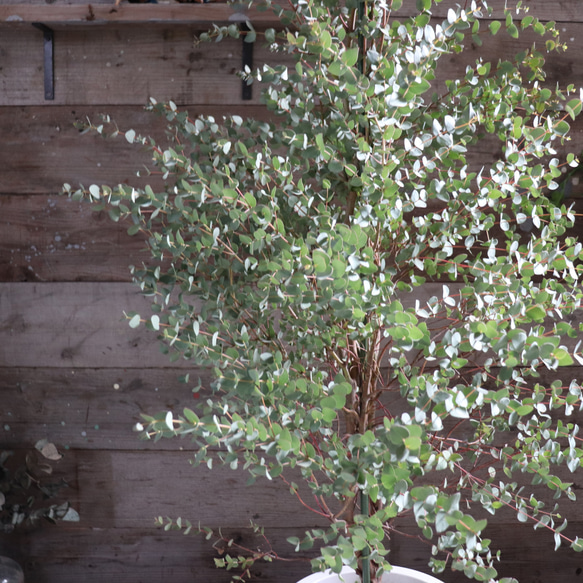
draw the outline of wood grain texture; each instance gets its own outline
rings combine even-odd
[[[99,104],[103,105],[144,104],[151,97],[161,100],[172,100],[179,104],[242,104],[241,81],[237,74],[242,68],[241,41],[232,39],[219,43],[193,43],[197,31],[191,26],[154,26],[145,24],[138,26],[113,25],[91,29],[83,28],[67,28],[57,31],[55,43],[55,98],[49,105]],[[0,42],[3,58],[0,80],[0,105],[40,105],[44,103],[41,33],[32,27],[6,27],[2,32]],[[467,65],[475,63],[477,58],[497,62],[519,51],[531,48],[534,42],[544,53],[544,39],[527,31],[516,41],[501,31],[495,38],[485,32],[482,47],[470,42],[469,49],[460,55],[446,55],[441,59],[434,88],[439,94],[445,90],[444,79],[463,76]],[[549,85],[577,83],[583,73],[583,63],[576,57],[583,49],[583,42],[577,23],[565,22],[560,27],[564,40],[571,46],[568,52],[547,54]],[[271,53],[260,40],[254,47],[254,63],[292,63],[288,55]],[[252,103],[259,103],[260,86],[254,87]]]
[[[132,128],[140,134],[153,136],[159,144],[165,144],[165,124],[155,115],[143,110],[144,100],[140,105],[56,106],[0,107],[0,133],[3,137],[3,146],[0,150],[0,162],[3,166],[0,194],[55,194],[61,191],[63,183],[77,185],[129,183],[138,187],[150,183],[155,187],[160,186],[160,180],[155,176],[136,177],[136,173],[150,167],[151,160],[149,154],[136,145],[131,145],[121,136],[116,139],[106,139],[92,134],[81,135],[75,124],[89,119],[95,124],[99,123],[100,114],[109,114],[122,132]],[[214,106],[187,104],[182,107],[192,117],[199,115],[212,115],[220,120],[223,115],[233,114],[265,120],[270,119],[269,113],[262,106],[241,104],[235,107],[218,104]],[[471,168],[478,169],[493,163],[502,157],[501,143],[497,138],[487,135],[468,150],[468,161]],[[583,151],[583,115],[572,123],[571,140],[563,144],[557,143],[556,147],[559,157],[570,151],[577,153]],[[0,195],[0,209],[8,204]]]
[[[102,106],[0,107],[0,133],[3,137],[0,159],[3,166],[0,194],[53,194],[61,192],[63,183],[67,182],[74,186],[78,185],[130,183],[140,187],[149,182],[154,186],[161,184],[154,176],[139,178],[135,174],[150,166],[151,158],[139,145],[130,145],[122,135],[116,139],[106,139],[94,134],[81,135],[76,124],[90,122],[99,125],[102,114],[109,114],[123,133],[132,127],[137,133],[154,137],[159,144],[166,144],[165,123],[156,115],[144,110],[145,100],[140,105],[122,106]],[[191,116],[211,115],[219,119],[224,115],[235,114],[264,120],[268,115],[263,107],[244,104],[234,107],[199,105],[190,104],[185,108]],[[0,197],[0,205],[6,205]]]
[[[150,450],[157,451],[183,449],[190,452],[196,448],[189,440],[165,439],[158,442],[141,440],[133,430],[134,423],[141,421],[141,414],[153,414],[170,410],[179,415],[185,406],[195,410],[210,396],[210,374],[193,366],[190,372],[190,382],[186,384],[178,381],[185,371],[177,368],[25,368],[17,367],[0,368],[0,393],[3,405],[0,409],[0,442],[4,447],[19,448],[45,438],[56,444],[62,451],[70,449],[113,450]],[[581,379],[581,369],[577,367],[564,367],[558,371],[542,370],[536,381],[546,386],[559,379],[567,388],[573,379]],[[395,415],[403,410],[402,401],[396,402],[388,395],[385,403]],[[553,417],[564,416],[564,410],[553,411]],[[567,421],[578,422],[578,414],[573,414]],[[203,384],[201,389],[197,389],[199,381]],[[577,475],[577,481],[581,482],[583,478]],[[565,476],[569,482],[573,477]],[[510,439],[507,433],[503,439]]]
[[[322,525],[322,519],[295,502],[286,485],[281,479],[271,481],[261,480],[258,487],[246,487],[249,474],[241,469],[235,471],[218,465],[210,472],[206,466],[192,467],[189,462],[193,453],[180,451],[112,451],[87,450],[80,452],[73,451],[69,454],[75,457],[81,525],[97,528],[133,528],[142,529],[150,527],[155,516],[178,516],[213,527],[246,528],[253,519],[267,528],[281,526],[283,502],[287,510],[293,509],[286,518],[286,525],[295,528]],[[298,471],[287,472],[290,480],[298,479]],[[308,496],[307,487],[302,487],[303,492]]]
[[[129,265],[141,265],[151,260],[145,238],[140,234],[133,236],[127,235],[127,225],[112,222],[106,212],[95,212],[87,202],[76,202],[65,196],[21,196],[1,195],[0,200],[0,226],[3,236],[0,240],[0,281],[33,281],[37,282],[68,281],[131,281]]]
[[[128,265],[139,265],[150,260],[150,253],[147,249],[145,238],[139,234],[132,236],[127,235],[126,225],[113,223],[106,212],[95,212],[87,202],[76,202],[64,196],[17,196],[1,195],[0,200],[0,229],[3,235],[0,239],[0,281],[132,281]]]
[[[169,410],[179,413],[186,406],[195,409],[209,394],[208,390],[193,392],[199,381],[208,389],[211,381],[205,371],[193,370],[190,384],[178,382],[185,370],[166,368],[122,368],[0,368],[0,393],[3,405],[0,409],[0,442],[4,447],[19,448],[45,438],[56,444],[61,451],[72,449],[131,450],[153,449],[157,451],[178,449],[193,450],[189,440],[163,440],[157,443],[140,440],[132,429],[142,413],[152,414]]]
[[[170,367],[168,358],[160,353],[155,333],[144,334],[144,330],[129,328],[122,311],[137,311],[149,309],[149,302],[141,296],[137,287],[131,284],[102,284],[98,283],[56,284],[0,284],[0,331],[3,341],[0,351],[0,367],[28,366],[116,368],[151,366]],[[188,366],[179,362],[177,366]]]
[[[79,281],[128,282],[132,280],[128,266],[152,262],[144,235],[139,234],[132,236],[127,235],[127,224],[112,222],[105,211],[95,212],[88,202],[76,202],[64,196],[52,195],[0,195],[0,282],[70,282]],[[571,188],[572,197],[567,202],[574,205],[574,210],[578,215],[576,225],[568,231],[570,235],[577,236],[583,227],[583,182]],[[503,236],[500,231],[493,236]]]
[[[133,6],[124,0],[115,12],[111,11],[115,4],[114,0],[93,0],[93,19],[87,8],[87,0],[54,0],[48,8],[46,0],[6,0],[5,6],[0,6],[0,22],[6,22],[10,16],[20,16],[24,21],[65,22],[75,22],[79,24],[89,24],[99,22],[138,22],[146,20],[172,20],[176,22],[192,21],[205,22],[219,22],[230,17],[232,11],[221,2],[201,6],[199,2],[192,5],[181,5],[172,0],[161,1],[159,6]],[[571,22],[581,22],[583,18],[577,0],[559,0],[551,3],[546,0],[528,0],[529,13],[544,21]],[[487,5],[492,9],[491,18],[502,18],[504,5],[515,6],[517,2],[506,2],[502,0],[490,0]],[[454,0],[445,0],[432,8],[432,14],[437,17],[446,17],[448,9],[460,4]],[[406,15],[415,14],[415,0],[404,0],[403,6],[395,15]],[[255,22],[265,23],[277,22],[269,14],[258,11],[258,14],[252,14]],[[17,18],[12,22],[19,22]]]
[[[229,582],[228,573],[214,568],[213,558],[217,555],[211,544],[195,536],[186,537],[176,532],[165,533],[154,528],[138,529],[106,529],[59,526],[27,534],[0,538],[3,552],[17,559],[24,567],[27,580],[36,583],[86,583],[101,583],[105,580],[117,583],[144,583],[168,581],[175,583],[191,583],[200,581]],[[516,577],[523,583],[580,583],[583,570],[583,556],[563,547],[556,552],[549,551],[548,533],[533,530],[525,525],[497,525],[489,529],[493,545],[502,545],[502,560],[497,566],[501,576]],[[254,580],[269,583],[294,583],[311,571],[305,561],[260,563],[253,569]],[[429,572],[427,562],[430,549],[424,543],[411,538],[394,538],[391,544],[390,560],[395,564]],[[301,529],[273,528],[265,531],[274,547],[285,558],[294,557],[286,540],[287,536],[301,536]],[[235,537],[243,544],[259,544],[246,529],[229,529],[224,532]],[[447,571],[437,577],[445,583],[468,583],[464,574]]]
[[[227,583],[229,579],[226,572],[215,569],[213,559],[219,556],[209,543],[196,536],[185,536],[176,532],[165,532],[150,526],[142,529],[126,528],[99,528],[61,525],[57,527],[46,527],[36,532],[0,537],[3,553],[15,558],[23,565],[28,581],[39,583],[77,583],[81,580],[90,583],[102,583],[104,579],[121,583],[145,583],[170,580],[174,583],[189,583],[208,580],[217,583]],[[555,552],[550,549],[549,532],[535,531],[527,525],[513,524],[500,524],[488,526],[488,534],[492,540],[492,548],[502,548],[501,562],[497,564],[500,576],[517,577],[521,583],[547,583],[557,581],[564,583],[580,583],[583,570],[583,556],[564,547]],[[390,545],[390,560],[395,564],[429,572],[427,565],[430,549],[426,542],[411,537],[417,533],[408,526],[400,529],[405,536],[393,536]],[[294,583],[310,572],[309,564],[304,561],[310,556],[305,554],[296,562],[259,563],[253,570],[254,580],[269,582]],[[293,558],[294,554],[286,540],[288,536],[302,536],[301,528],[266,528],[266,533],[274,549],[284,558]],[[262,544],[246,528],[224,530],[242,544],[254,548]],[[438,578],[445,583],[467,583],[468,579],[461,573],[447,570]],[[573,523],[573,530],[581,530],[583,523]]]
[[[47,25],[74,25],[93,26],[113,23],[122,24],[165,24],[170,23],[174,25],[185,24],[207,27],[213,23],[228,23],[248,20],[258,26],[276,26],[279,21],[272,11],[255,8],[244,10],[236,10],[225,2],[204,4],[200,2],[182,4],[174,3],[149,4],[137,6],[127,3],[116,6],[112,0],[98,2],[65,4],[61,2],[47,7],[46,3],[40,4],[22,3],[14,2],[0,7],[0,23],[15,25],[43,22]]]
[[[140,233],[130,237],[127,233],[127,224],[112,222],[105,211],[94,212],[90,204],[86,202],[76,202],[66,197],[53,195],[0,195],[0,230],[3,235],[0,239],[0,282],[86,282],[90,281],[111,282],[131,282],[131,276],[128,266],[152,262],[145,238]],[[577,215],[575,225],[567,231],[570,236],[578,236],[583,226],[583,182],[571,188],[572,197],[566,201]],[[493,236],[503,237],[502,232],[492,231]]]
[[[180,360],[172,366],[168,357],[160,352],[156,333],[147,331],[144,326],[134,329],[130,329],[123,314],[136,311],[147,317],[150,313],[150,300],[142,297],[136,285],[126,283],[81,282],[77,283],[23,283],[0,283],[0,367],[127,368],[153,367],[191,369],[192,363]],[[422,305],[432,297],[443,298],[443,285],[439,283],[428,283],[411,293],[401,295],[401,301],[406,308],[414,306],[417,300]],[[449,284],[450,295],[455,297],[461,284]],[[583,315],[578,313],[571,318],[571,325],[577,327]],[[578,338],[564,338],[565,347],[574,347]],[[443,325],[437,320],[430,325],[430,329],[437,329]]]
[[[55,98],[49,105],[78,104],[119,105],[128,104],[144,105],[152,96],[159,100],[172,100],[179,104],[242,104],[241,81],[237,74],[242,68],[242,49],[240,40],[228,39],[220,43],[194,43],[197,31],[189,26],[144,26],[113,26],[95,28],[89,31],[83,28],[66,29],[55,32]],[[32,26],[23,28],[4,28],[0,37],[0,48],[3,57],[0,81],[0,105],[44,105],[42,34]],[[261,43],[257,43],[254,53],[254,63],[286,61],[285,56],[272,54]],[[252,101],[244,103],[259,103],[259,90],[254,89]]]
[[[85,527],[77,528],[60,525],[54,528],[46,528],[26,535],[0,536],[0,544],[4,553],[18,560],[24,569],[27,583],[103,583],[107,581],[114,583],[188,583],[199,582],[228,583],[232,573],[215,567],[213,559],[221,557],[211,543],[196,535],[185,536],[176,532],[165,532],[153,527],[141,529],[106,529]],[[301,536],[302,530],[291,528],[268,529],[269,539],[275,549],[285,558],[297,558],[292,562],[260,562],[252,569],[253,581],[268,583],[294,583],[310,573],[309,559],[314,553],[303,553],[296,557],[292,548],[285,540],[290,536]],[[255,549],[265,542],[257,538],[246,528],[236,529],[225,529],[224,533],[242,544]]]
[[[159,514],[180,515],[217,527],[223,525],[226,534],[253,548],[260,544],[247,528],[249,518],[263,524],[275,550],[285,557],[294,556],[284,539],[321,524],[309,513],[297,512],[283,485],[276,482],[253,488],[244,487],[244,477],[236,472],[221,469],[209,472],[204,468],[189,468],[186,453],[96,452],[69,451],[61,461],[55,463],[57,476],[76,474],[69,499],[81,513],[81,522],[17,536],[0,538],[5,553],[14,548],[12,555],[23,562],[33,581],[69,581],[83,569],[90,573],[108,574],[114,579],[134,581],[137,575],[144,577],[146,568],[159,577],[171,569],[176,581],[191,581],[193,569],[217,581],[223,581],[221,572],[211,573],[214,550],[200,538],[162,532],[152,526],[152,517]],[[558,553],[549,553],[553,533],[546,530],[533,531],[531,525],[518,524],[512,512],[490,519],[485,535],[492,539],[492,549],[502,549],[501,575],[519,577],[523,581],[547,582],[553,571],[561,574],[561,581],[576,583],[583,561],[581,555],[562,547]],[[409,518],[398,520],[390,540],[390,558],[394,563],[427,571],[430,543],[418,538],[418,532]],[[296,576],[307,571],[305,564],[276,563],[272,566],[258,565],[258,580],[267,580],[290,569]],[[567,534],[582,533],[581,513],[575,510]],[[447,572],[440,577],[447,583],[463,583],[463,574]]]

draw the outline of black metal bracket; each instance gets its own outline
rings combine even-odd
[[[243,71],[245,71],[247,66],[251,71],[253,67],[253,62],[254,42],[246,42],[246,33],[250,31],[249,27],[245,24],[241,24],[242,40],[242,63]],[[251,100],[253,97],[252,85],[248,84],[244,78],[242,81],[242,100]]]
[[[32,23],[32,25],[43,32],[44,42],[43,41],[44,55],[44,92],[45,100],[54,100],[54,31],[42,23]]]

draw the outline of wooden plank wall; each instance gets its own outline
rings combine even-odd
[[[123,319],[123,311],[138,310],[146,304],[131,284],[127,265],[147,259],[142,240],[126,236],[125,229],[81,204],[57,196],[63,183],[115,183],[135,180],[135,170],[148,161],[125,142],[81,137],[73,122],[107,111],[123,126],[163,136],[162,126],[141,109],[149,97],[173,100],[193,113],[263,115],[255,90],[253,101],[242,102],[240,80],[233,74],[241,65],[239,41],[193,46],[196,25],[157,24],[55,27],[55,101],[44,101],[41,33],[27,23],[0,24],[0,447],[23,451],[43,437],[54,442],[65,457],[55,464],[57,474],[70,481],[69,497],[81,515],[81,523],[0,537],[0,554],[10,554],[25,566],[28,581],[32,583],[202,581],[228,582],[228,575],[213,568],[214,549],[204,540],[156,530],[152,519],[158,515],[183,516],[214,526],[222,526],[244,544],[258,545],[246,528],[251,518],[264,525],[281,555],[291,555],[284,539],[316,523],[313,516],[288,506],[283,483],[270,483],[245,489],[245,477],[237,472],[194,470],[188,465],[188,443],[169,441],[155,445],[139,441],[131,430],[140,413],[175,408],[192,399],[191,390],[176,379],[192,366],[188,362],[170,366],[152,335],[130,329]],[[504,546],[504,575],[519,576],[524,583],[560,580],[571,583],[583,580],[583,558],[565,549],[549,555],[550,534],[517,526],[512,515],[493,523],[490,536]],[[550,82],[581,84],[583,77],[583,15],[578,0],[538,1],[530,3],[533,15],[555,19],[572,49],[565,55],[551,57]],[[258,581],[292,583],[310,571],[306,562],[261,564],[254,570]],[[427,548],[408,538],[395,540],[391,555],[394,563],[426,570]],[[510,41],[502,36],[471,53],[495,60],[509,52]],[[82,2],[59,0],[47,7],[43,0],[10,2],[31,9],[66,9]],[[444,60],[441,79],[463,70],[466,62],[452,56]],[[485,140],[475,155],[484,164],[501,153]],[[583,124],[575,123],[573,150],[583,149]],[[258,44],[255,60],[270,60],[274,57]],[[579,509],[574,528],[583,531],[583,516]],[[453,583],[463,579],[446,573],[444,581]],[[578,368],[565,374],[580,375]]]

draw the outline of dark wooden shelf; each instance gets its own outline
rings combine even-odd
[[[75,25],[136,24],[204,24],[249,21],[256,25],[271,26],[278,24],[278,20],[271,9],[261,10],[255,8],[239,12],[231,5],[215,3],[201,4],[196,3],[180,4],[123,4],[117,7],[111,4],[57,5],[48,6],[17,4],[0,5],[0,24],[21,24],[42,23],[48,26]]]

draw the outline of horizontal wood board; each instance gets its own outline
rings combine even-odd
[[[55,476],[68,478],[72,489],[64,493],[81,515],[79,524],[61,526],[21,535],[0,538],[4,549],[14,548],[13,556],[20,559],[30,572],[39,571],[34,581],[67,581],[80,568],[91,570],[91,565],[110,562],[105,571],[116,577],[122,577],[132,562],[137,570],[127,577],[142,576],[145,567],[162,576],[166,568],[174,568],[179,583],[194,568],[210,568],[198,564],[212,561],[213,551],[198,538],[187,539],[172,533],[166,535],[153,526],[153,516],[181,516],[217,528],[222,526],[232,536],[245,543],[252,538],[247,528],[249,519],[265,525],[266,533],[281,556],[290,557],[292,553],[284,541],[286,537],[301,534],[302,529],[319,526],[319,520],[296,505],[281,482],[263,483],[260,488],[247,488],[243,474],[224,469],[209,472],[204,468],[190,468],[187,453],[68,451],[60,462],[54,462]],[[556,554],[548,552],[552,534],[547,530],[533,532],[531,526],[518,524],[511,511],[491,519],[485,535],[492,539],[492,548],[503,550],[502,574],[509,576],[533,576],[533,571],[547,577],[551,569],[559,569],[561,580],[574,581],[583,560],[580,555],[565,549]],[[398,520],[390,540],[391,560],[395,563],[425,570],[431,547],[421,538],[408,517]],[[580,514],[575,507],[566,535],[571,537],[581,533],[583,526]],[[170,547],[184,551],[183,560],[167,564],[168,557],[173,555]],[[443,577],[444,582],[456,583],[464,580],[462,576],[447,572]],[[283,568],[280,562],[259,573],[272,574]],[[62,569],[64,578],[59,580],[58,571]]]
[[[176,532],[164,532],[153,527],[141,529],[128,528],[110,529],[61,525],[57,527],[46,527],[36,532],[0,537],[3,552],[15,558],[23,565],[28,581],[39,583],[77,583],[81,579],[90,583],[102,583],[104,578],[121,583],[145,583],[170,579],[175,583],[187,583],[210,580],[216,583],[228,583],[228,573],[214,568],[213,559],[219,556],[211,544],[196,536],[186,536]],[[550,550],[549,533],[544,531],[533,531],[529,525],[490,525],[488,534],[492,540],[492,548],[502,548],[501,562],[497,564],[500,576],[517,577],[521,583],[547,583],[559,580],[563,583],[580,583],[583,566],[583,556],[564,547],[555,552]],[[410,526],[398,527],[402,534],[393,536],[391,543],[390,560],[395,564],[429,572],[427,565],[430,549],[426,541],[414,538],[417,533]],[[259,563],[253,569],[254,581],[293,583],[309,573],[308,554],[302,554],[303,561]],[[302,536],[303,530],[296,528],[266,528],[266,533],[274,550],[287,559],[295,557],[286,539],[290,536]],[[265,548],[264,541],[258,540],[245,528],[236,529],[224,528],[224,534],[233,537],[242,545]],[[463,583],[469,580],[461,573],[447,570],[437,577],[445,583]]]
[[[0,134],[3,138],[0,159],[4,167],[0,184],[0,194],[56,194],[61,192],[63,183],[67,182],[74,186],[78,185],[131,183],[136,186],[143,186],[148,182],[155,187],[161,185],[161,181],[155,176],[136,177],[139,171],[145,173],[151,162],[151,156],[137,144],[129,144],[122,134],[116,139],[108,139],[92,134],[81,135],[79,124],[90,122],[98,126],[105,115],[109,115],[122,133],[131,128],[140,134],[151,136],[160,144],[167,144],[165,135],[166,123],[158,115],[145,111],[146,99],[140,105],[120,106],[66,106],[0,107]],[[240,115],[257,119],[267,119],[267,112],[263,107],[243,104],[231,107],[216,105],[199,105],[189,104],[185,109],[190,116],[211,115],[219,119],[226,115]],[[7,205],[6,199],[0,197],[0,205]],[[114,132],[114,126],[107,127]]]
[[[24,444],[33,444],[42,439],[47,439],[56,444],[61,451],[73,449],[110,450],[194,450],[197,446],[187,439],[142,440],[133,430],[135,423],[143,420],[141,415],[171,411],[178,416],[186,406],[198,412],[211,393],[210,388],[212,380],[210,373],[193,367],[188,384],[178,381],[185,371],[178,368],[34,368],[8,367],[0,369],[0,393],[3,405],[0,409],[0,445],[11,448],[22,448]],[[569,386],[572,380],[582,381],[581,368],[573,366],[554,371],[542,369],[539,378],[531,381],[548,386],[555,380],[561,380],[564,386]],[[403,410],[402,400],[390,394],[385,396],[385,405],[395,415]],[[581,423],[581,412],[576,411],[566,420]],[[497,441],[505,440],[501,445],[514,438],[512,434],[502,434]],[[564,410],[553,411],[553,417],[564,416]],[[199,380],[203,388],[198,388]],[[579,482],[583,477],[577,476]]]
[[[0,239],[0,282],[35,282],[82,281],[127,282],[132,281],[128,265],[151,264],[151,255],[144,236],[139,234],[130,237],[127,233],[128,224],[124,222],[113,222],[105,211],[96,212],[88,202],[75,202],[67,197],[55,195],[0,195],[0,230],[3,235]],[[567,199],[567,204],[572,204],[577,215],[575,226],[569,230],[569,235],[578,235],[583,227],[583,183],[572,188],[573,198]]]
[[[160,352],[156,333],[146,330],[143,325],[135,329],[129,327],[124,312],[139,312],[144,319],[150,315],[150,300],[142,296],[135,284],[91,282],[67,283],[20,283],[0,283],[0,334],[5,340],[0,346],[0,368],[7,367],[105,368],[178,367],[186,371],[192,370],[193,364],[182,359],[171,365],[168,357]],[[404,307],[413,307],[417,301],[422,305],[432,297],[443,298],[443,285],[439,283],[428,283],[401,297]],[[458,294],[459,284],[449,284],[449,294],[454,297]],[[570,321],[576,328],[583,315],[577,312]],[[574,346],[578,339],[564,338],[565,347]],[[442,323],[437,320],[430,323],[430,329],[441,327]]]
[[[145,529],[152,526],[156,516],[182,517],[211,527],[246,528],[253,519],[267,528],[281,526],[283,500],[286,508],[295,509],[286,520],[286,525],[292,528],[314,527],[324,525],[321,518],[295,502],[283,480],[261,480],[259,487],[247,487],[249,475],[241,469],[235,470],[218,465],[210,472],[206,466],[194,467],[189,463],[193,453],[181,451],[129,451],[71,450],[64,453],[62,474],[71,476],[76,473],[72,486],[74,492],[70,502],[76,502],[81,518],[79,525],[94,528],[128,528]],[[300,487],[308,503],[314,503],[306,486]],[[299,472],[291,470],[288,474],[290,480],[298,480]]]
[[[51,202],[38,200],[29,210],[38,220],[38,213],[47,218],[42,210],[35,211],[34,205],[41,209],[47,205],[58,206],[50,213],[53,217],[62,204],[54,195],[61,192],[63,184],[79,185],[127,183],[139,187],[149,183],[155,188],[163,186],[159,176],[147,174],[146,169],[151,167],[151,156],[137,144],[129,144],[123,136],[108,139],[92,134],[81,135],[78,124],[89,121],[99,125],[103,113],[109,115],[122,133],[131,128],[141,135],[151,135],[161,145],[167,144],[165,133],[166,124],[157,116],[142,109],[146,101],[139,105],[63,106],[0,107],[0,134],[3,138],[0,159],[3,169],[0,185],[0,221],[12,221],[11,213],[20,213],[19,204],[1,196],[5,194],[51,194]],[[190,116],[211,115],[220,120],[225,115],[236,115],[262,120],[273,119],[263,107],[240,104],[236,106],[187,104],[182,107]],[[487,134],[468,150],[468,162],[473,171],[492,164],[503,156],[501,141]],[[564,157],[566,152],[583,152],[583,115],[572,122],[571,139],[563,144],[557,142],[556,149],[559,156]],[[28,230],[32,233],[37,226],[31,220]],[[582,186],[572,192],[574,196],[581,195]],[[16,223],[22,220],[14,216]],[[143,177],[135,176],[142,171]]]
[[[0,443],[9,448],[20,448],[25,444],[33,444],[42,439],[48,439],[64,452],[71,449],[130,450],[152,449],[156,451],[184,449],[192,451],[193,445],[187,440],[167,439],[157,442],[139,439],[132,426],[141,419],[141,414],[151,414],[170,410],[178,414],[186,407],[194,409],[210,394],[207,390],[193,392],[199,381],[208,389],[210,385],[209,375],[204,370],[195,370],[191,375],[191,383],[178,382],[185,370],[169,368],[150,368],[145,366],[138,368],[23,368],[9,367],[0,369],[0,393],[3,405],[0,409]]]
[[[195,536],[186,537],[176,532],[167,533],[152,529],[115,529],[116,542],[112,545],[110,530],[61,526],[56,528],[45,528],[35,533],[0,538],[3,551],[19,560],[25,569],[27,580],[37,583],[77,583],[81,580],[88,583],[102,583],[105,579],[118,583],[146,583],[170,580],[174,583],[190,583],[197,581],[229,582],[228,573],[214,568],[213,558],[217,556],[211,544]],[[515,576],[523,583],[547,583],[559,580],[563,583],[580,583],[583,570],[583,557],[562,547],[557,552],[549,551],[548,533],[520,525],[510,528],[506,524],[490,528],[493,545],[503,545],[502,561],[498,566],[501,576]],[[304,562],[309,556],[304,555],[304,561],[259,563],[253,569],[254,581],[294,583],[310,572],[309,564]],[[393,563],[428,572],[427,562],[430,550],[424,542],[411,538],[395,538],[389,556]],[[284,558],[294,558],[286,539],[289,536],[301,536],[300,529],[273,528],[265,530],[273,546]],[[225,529],[225,533],[236,537],[241,544],[261,544],[246,530]],[[467,583],[468,579],[459,573],[449,571],[437,576],[445,583]]]
[[[6,340],[0,350],[0,368],[18,366],[77,367],[116,368],[149,366],[168,367],[170,363],[167,356],[161,354],[155,333],[144,334],[144,329],[130,329],[123,314],[129,311],[149,310],[150,302],[141,295],[138,288],[132,284],[68,283],[57,284],[23,283],[10,290],[10,284],[0,284],[0,332]],[[175,366],[189,367],[188,363],[179,362]]]
[[[54,71],[55,99],[45,103],[42,34],[33,27],[1,29],[0,48],[2,56],[2,74],[0,78],[0,105],[121,104],[143,105],[152,97],[161,100],[172,100],[180,104],[233,104],[242,102],[242,82],[237,73],[242,70],[242,40],[227,39],[220,43],[194,43],[198,31],[188,26],[174,26],[156,27],[143,25],[132,27],[113,26],[101,28],[89,34],[85,28],[56,31],[54,46]],[[254,63],[288,61],[284,55],[270,53],[263,43],[256,43],[254,51]],[[254,90],[252,103],[258,103],[259,91]]]
[[[130,528],[113,530],[87,527],[69,527],[60,525],[54,528],[46,527],[37,532],[20,535],[0,536],[0,546],[5,554],[17,559],[24,569],[27,582],[38,583],[102,583],[107,580],[116,583],[189,583],[198,582],[229,583],[232,573],[215,567],[213,559],[221,556],[212,545],[213,541],[206,541],[201,537],[194,535],[185,536],[177,532],[167,532],[153,527],[141,529]],[[258,562],[252,569],[253,581],[268,583],[293,583],[310,573],[309,558],[315,553],[301,553],[297,558],[286,539],[290,536],[301,536],[304,531],[296,528],[274,528],[267,530],[270,544],[285,559],[296,558],[292,561]],[[252,549],[267,548],[265,541],[253,535],[249,528],[234,529],[225,527],[223,533],[233,538],[240,544]]]
[[[39,22],[52,26],[96,26],[114,23],[133,24],[185,24],[205,27],[214,23],[251,22],[256,26],[274,26],[279,22],[272,10],[263,10],[255,7],[250,9],[229,6],[225,3],[210,3],[194,2],[190,3],[164,2],[135,6],[126,2],[117,5],[112,1],[99,0],[91,3],[54,3],[50,6],[27,3],[9,3],[0,7],[0,24],[6,26],[21,27],[27,24]]]
[[[223,2],[213,2],[208,5],[203,5],[195,0],[184,5],[175,0],[160,0],[157,6],[145,5],[135,6],[124,0],[118,5],[112,0],[94,0],[92,13],[88,10],[86,0],[53,0],[50,7],[45,0],[5,0],[0,7],[0,21],[13,26],[23,22],[54,22],[80,24],[92,24],[115,21],[135,22],[153,20],[182,22],[187,21],[208,22],[228,20],[234,11]],[[551,3],[547,0],[530,0],[526,5],[531,13],[546,21],[569,22],[581,22],[583,18],[577,0],[559,0]],[[492,11],[491,18],[502,18],[504,6],[516,7],[516,1],[492,0],[487,2]],[[460,4],[454,0],[445,0],[432,8],[432,15],[446,18],[449,9]],[[267,23],[277,23],[268,11],[252,10],[250,14],[252,22]],[[404,0],[402,8],[397,11],[397,15],[406,15],[415,14],[415,0]],[[256,6],[262,4],[257,1]]]
[[[61,105],[98,104],[102,105],[143,104],[151,97],[161,100],[172,100],[179,104],[242,104],[241,81],[237,74],[242,68],[242,48],[240,40],[228,39],[220,43],[193,43],[198,32],[192,26],[154,26],[145,24],[137,26],[115,26],[101,27],[92,32],[82,28],[65,29],[55,32],[54,53],[55,99],[48,102],[44,99],[43,47],[41,32],[32,27],[21,28],[5,27],[0,38],[0,50],[3,58],[0,79],[0,105]],[[495,62],[509,57],[512,53],[531,48],[534,42],[545,53],[544,39],[526,30],[517,41],[501,31],[495,38],[486,31],[482,47],[470,42],[469,49],[461,55],[447,55],[441,58],[434,89],[439,95],[445,91],[444,79],[463,77],[467,65],[474,64],[477,58]],[[577,57],[583,49],[583,42],[576,23],[566,22],[560,25],[562,37],[570,47],[568,52],[547,54],[549,85],[578,83],[583,73],[583,65]],[[254,64],[271,63],[292,64],[289,55],[271,52],[259,39],[254,46]],[[253,98],[250,103],[258,103],[260,90],[258,86],[253,88]]]
[[[0,227],[3,235],[0,241],[0,280],[5,281],[131,281],[129,265],[139,265],[151,259],[144,236],[127,236],[127,225],[113,223],[106,212],[95,212],[87,202],[76,202],[66,197],[50,196],[15,196],[1,195],[0,200]]]

